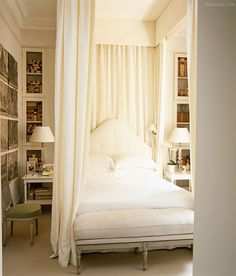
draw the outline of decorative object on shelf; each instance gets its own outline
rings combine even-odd
[[[176,171],[176,167],[177,163],[175,161],[171,160],[167,163],[167,167],[166,168],[169,173],[175,173]]]
[[[27,60],[27,73],[42,73],[42,61],[39,59],[30,59],[32,60]]]
[[[172,133],[168,141],[174,145],[178,145],[177,146],[179,153],[177,163],[178,163],[178,167],[179,171],[182,171],[182,161],[183,163],[182,156],[182,144],[189,144],[190,142],[190,134],[187,128],[175,128]]]
[[[26,105],[26,109],[27,121],[31,121],[30,122],[34,121],[41,122],[42,120],[42,101],[27,101]]]
[[[39,79],[33,79],[31,80],[27,80],[27,93],[33,93],[31,94],[38,93],[42,93],[42,81]]]
[[[177,104],[177,122],[180,123],[189,123],[189,104]]]
[[[47,176],[53,176],[53,164],[44,164],[43,166],[43,170],[42,175]]]
[[[26,55],[26,93],[29,94],[42,94],[42,83],[43,77],[42,79],[43,67],[42,60],[43,56],[42,52],[28,52],[27,50]]]
[[[50,127],[46,126],[37,126],[34,130],[34,131],[30,139],[30,142],[37,143],[41,143],[42,151],[43,154],[44,152],[44,143],[50,143],[54,142],[54,137],[51,131]],[[42,159],[42,164],[44,161],[42,157]]]
[[[178,60],[178,76],[181,77],[187,77],[187,58],[185,57],[179,57]]]
[[[26,152],[26,161],[34,161],[35,163],[36,168],[36,172],[39,172],[40,171],[41,157],[41,149],[27,149]]]
[[[27,169],[26,168],[27,174],[34,174],[36,172],[36,168],[35,161],[27,161],[27,165],[26,163]]]

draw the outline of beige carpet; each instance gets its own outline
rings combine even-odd
[[[174,250],[164,250],[150,251],[148,255],[148,264],[149,266],[147,271],[142,271],[142,254],[137,255],[131,252],[127,253],[111,253],[101,254],[97,253],[82,255],[82,276],[157,276],[165,275],[182,276],[192,276],[192,251],[188,249],[176,249]],[[7,245],[3,250],[3,276],[13,276],[17,275],[24,276],[52,276],[75,275],[75,267],[71,266],[67,268],[62,268],[58,263],[56,259],[48,259],[51,254],[50,241],[50,211],[44,210],[39,222],[39,236],[35,238],[35,243],[33,247],[29,247],[29,237],[28,239],[29,228],[27,223],[15,223],[14,233],[14,237],[8,237],[8,241]]]

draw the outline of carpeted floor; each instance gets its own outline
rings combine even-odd
[[[109,253],[103,254],[95,253],[82,255],[82,276],[158,276],[166,275],[173,276],[192,276],[192,251],[188,249],[175,249],[173,250],[163,250],[149,251],[148,258],[148,271],[142,271],[142,254],[137,255],[132,252],[126,253]],[[56,276],[75,275],[75,266],[70,266],[64,269],[58,264],[57,259],[49,259],[49,256],[52,254],[50,246],[50,210],[44,210],[39,222],[39,236],[35,237],[35,242],[33,247],[29,247],[29,227],[28,223],[15,223],[14,232],[14,237],[8,237],[8,244],[3,250],[3,276]]]

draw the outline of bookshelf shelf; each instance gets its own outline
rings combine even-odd
[[[175,62],[174,79],[175,83],[173,96],[174,100],[174,126],[181,128],[187,128],[190,132],[190,118],[189,99],[188,82],[187,59],[187,55],[184,53],[176,53],[174,59],[175,57]],[[190,164],[191,160],[190,151],[190,145],[182,145],[182,151],[181,157],[183,165]],[[177,186],[178,185],[182,187],[186,185],[185,181],[190,181],[190,177],[184,180],[179,178]],[[179,151],[177,151],[176,161],[178,159]],[[189,188],[190,183],[188,183]]]

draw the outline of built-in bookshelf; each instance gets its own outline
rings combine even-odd
[[[184,53],[176,53],[174,56],[175,62],[174,79],[175,81],[173,97],[174,97],[174,127],[179,127],[187,128],[190,132],[190,115],[189,100],[188,77],[187,55]],[[190,156],[190,150],[189,145],[182,145],[181,156],[181,162],[182,166],[190,166],[191,159]],[[184,188],[190,187],[189,180],[176,180],[176,184]],[[179,151],[177,151],[176,160],[177,161],[179,157]]]
[[[42,159],[42,150],[40,144],[33,143],[29,142],[34,130],[37,126],[41,126],[46,125],[45,107],[47,98],[47,94],[46,87],[47,87],[45,75],[46,69],[46,52],[44,49],[34,48],[27,48],[23,50],[23,97],[22,101],[23,113],[23,127],[22,131],[23,137],[23,164],[24,162],[23,170],[23,174],[26,173],[26,162],[34,160],[36,165],[36,170],[38,171],[40,163]]]
[[[174,80],[175,78],[174,100],[174,104],[175,108],[174,113],[174,117],[175,125],[178,127],[185,127],[189,129],[190,131],[190,122],[189,101],[188,80],[187,58],[186,54],[182,53],[178,54],[175,54],[175,73]]]

